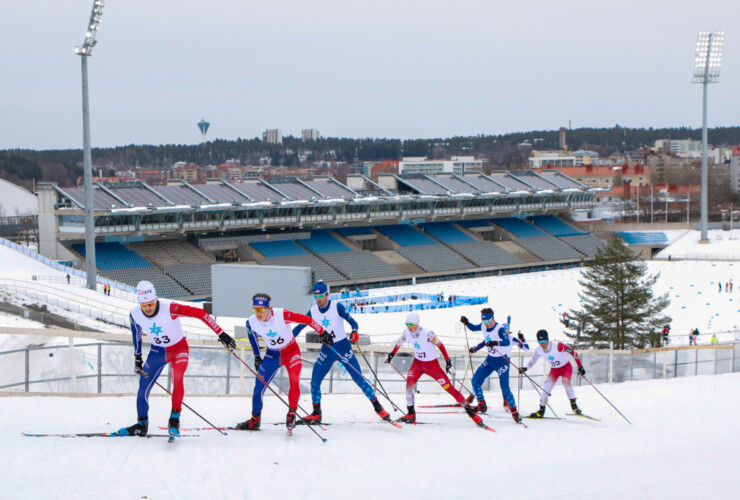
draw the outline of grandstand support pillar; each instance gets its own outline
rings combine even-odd
[[[227,395],[230,394],[230,388],[231,366],[231,361],[232,357],[231,356],[227,354],[226,357],[227,366],[226,367],[226,383],[225,392]]]
[[[70,378],[70,392],[74,393],[77,392],[76,373],[75,361],[75,357],[74,337],[70,336],[68,339],[68,355]]]
[[[240,392],[245,395],[247,391],[245,379],[245,365],[242,363],[240,363]],[[243,344],[240,348],[240,355],[243,360],[245,356],[245,348]]]
[[[611,384],[613,381],[613,342],[610,342],[609,364],[609,383]]]
[[[90,133],[89,105],[88,84],[87,56],[81,57],[82,79],[83,143],[83,165],[84,181],[85,203],[84,215],[85,221],[85,255],[87,278],[87,287],[92,290],[96,290],[96,268],[93,194]]]
[[[98,358],[97,367],[98,372],[97,377],[97,393],[100,394],[102,393],[102,343],[98,343],[97,348],[97,354]]]
[[[29,388],[30,362],[30,349],[26,348],[25,351],[25,392],[27,393],[29,392]],[[734,354],[733,356],[733,362],[734,360]]]

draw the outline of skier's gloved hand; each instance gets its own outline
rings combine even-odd
[[[523,334],[522,334],[520,330],[517,335],[518,339],[522,342],[525,342],[525,339]]]
[[[511,317],[509,314],[507,317],[507,324],[510,325],[511,321]]]
[[[136,354],[135,357],[135,373],[139,374],[143,374],[143,362],[142,355],[140,354]]]
[[[470,347],[469,350],[470,353],[473,354],[477,352],[476,347]]]
[[[520,367],[519,370],[520,373],[526,373],[526,372],[528,368],[526,367]]]
[[[488,341],[487,343],[486,341],[486,346],[490,348],[492,348],[499,345],[499,342],[497,341]]]
[[[357,330],[355,329],[353,329],[348,336],[348,338],[351,343],[355,343],[359,340],[359,336]]]
[[[319,341],[331,347],[333,344],[333,334],[327,331],[325,329],[323,333],[319,335]]]
[[[224,332],[222,332],[218,337],[219,342],[221,342],[226,348],[230,350],[235,348],[236,346],[236,342],[231,336]]]
[[[392,360],[394,356],[394,353],[392,352],[390,353],[389,353],[385,361],[385,363],[391,363]]]
[[[451,359],[447,359],[445,369],[447,373],[451,373],[452,367],[452,363]]]
[[[578,367],[578,374],[581,376],[585,376],[586,372],[585,368],[583,366],[579,366],[581,367]]]
[[[255,370],[259,370],[259,367],[262,362],[262,358],[259,356],[255,356],[254,363]]]
[[[467,325],[469,322],[468,318],[465,316],[461,316],[460,321],[462,324]]]

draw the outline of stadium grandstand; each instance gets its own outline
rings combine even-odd
[[[311,267],[316,277],[336,287],[383,286],[575,266],[592,257],[603,242],[580,228],[564,214],[575,208],[592,208],[595,191],[554,170],[538,173],[531,171],[425,175],[381,174],[377,182],[360,175],[349,175],[345,184],[331,177],[317,177],[310,181],[287,178],[276,181],[257,179],[241,181],[210,180],[205,184],[193,184],[177,179],[164,186],[150,186],[143,182],[97,183],[94,187],[94,200],[97,270],[107,279],[133,286],[141,279],[151,280],[165,298],[208,298],[211,294],[210,266],[218,261],[249,265],[279,265]],[[65,188],[49,182],[39,184],[39,225],[40,253],[52,259],[75,262],[84,269],[84,191],[80,188]]]

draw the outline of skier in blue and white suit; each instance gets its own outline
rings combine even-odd
[[[471,324],[467,317],[463,316],[460,320],[470,331],[480,331],[485,335],[485,340],[476,346],[470,348],[470,352],[474,353],[484,347],[488,347],[488,355],[486,359],[477,369],[472,380],[473,390],[479,401],[478,411],[482,413],[487,412],[487,407],[483,393],[482,386],[486,379],[495,371],[499,376],[499,381],[502,393],[510,408],[512,416],[515,421],[520,422],[521,418],[518,413],[515,400],[509,385],[509,360],[512,344],[510,339],[507,325],[498,323],[494,319],[493,311],[489,308],[481,309],[481,324]]]
[[[331,332],[333,340],[333,346],[323,345],[313,368],[311,384],[311,389],[313,408],[312,414],[304,417],[304,422],[312,424],[321,423],[321,383],[332,367],[335,362],[339,361],[345,365],[349,374],[373,405],[375,411],[383,420],[390,420],[389,414],[384,409],[378,400],[373,389],[361,372],[360,366],[352,350],[352,344],[359,339],[357,322],[349,314],[343,305],[330,300],[328,286],[322,281],[318,281],[313,288],[314,299],[316,303],[306,314],[322,325],[326,332]],[[306,325],[297,325],[293,330],[293,335],[297,336]],[[345,320],[352,329],[348,336],[345,329]]]

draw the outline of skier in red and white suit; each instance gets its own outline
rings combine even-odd
[[[135,354],[135,372],[140,374],[137,402],[138,421],[135,425],[119,430],[120,435],[146,435],[148,428],[149,395],[157,379],[167,364],[172,363],[172,410],[169,422],[170,434],[179,435],[179,420],[184,392],[183,377],[188,365],[189,349],[179,318],[188,317],[199,319],[208,325],[218,336],[218,340],[228,348],[236,347],[235,342],[203,309],[181,304],[166,302],[158,299],[154,286],[149,281],[140,281],[137,286],[137,297],[139,304],[131,310],[130,318]],[[142,358],[142,340],[143,334],[149,335],[152,343],[146,362]]]
[[[468,403],[463,395],[454,387],[437,360],[436,347],[440,350],[446,361],[446,372],[450,372],[452,368],[452,362],[443,344],[438,339],[432,330],[425,329],[419,325],[419,317],[417,313],[410,313],[406,319],[406,327],[391,353],[389,353],[385,362],[390,363],[398,350],[407,341],[413,344],[415,358],[407,375],[406,395],[408,414],[399,420],[406,423],[412,423],[416,422],[414,403],[415,403],[414,388],[421,375],[426,374],[436,380],[465,409],[468,414],[477,424],[483,420]]]
[[[256,377],[252,403],[252,418],[235,425],[238,430],[259,430],[263,405],[262,399],[266,388],[266,384],[270,383],[280,367],[285,366],[288,373],[290,385],[288,395],[289,410],[286,419],[286,425],[290,430],[294,427],[300,392],[299,378],[302,367],[301,352],[295,339],[295,335],[287,323],[291,322],[307,325],[319,333],[319,337],[322,343],[333,345],[332,335],[311,317],[284,309],[270,307],[271,298],[266,292],[253,295],[253,306],[254,314],[247,318],[246,325],[248,336],[255,358],[255,368],[260,376]],[[258,337],[262,338],[267,348],[265,357],[263,362]]]
[[[535,350],[532,358],[526,367],[522,367],[520,371],[525,372],[533,366],[540,357],[545,357],[550,364],[551,368],[540,399],[540,407],[538,411],[531,414],[529,418],[542,418],[545,412],[548,399],[557,380],[561,378],[572,407],[574,413],[581,415],[582,411],[577,407],[575,392],[571,384],[571,379],[573,370],[568,355],[573,357],[578,367],[578,372],[582,377],[586,372],[578,355],[572,347],[560,342],[550,342],[548,332],[544,330],[538,330],[537,335],[538,346]]]

